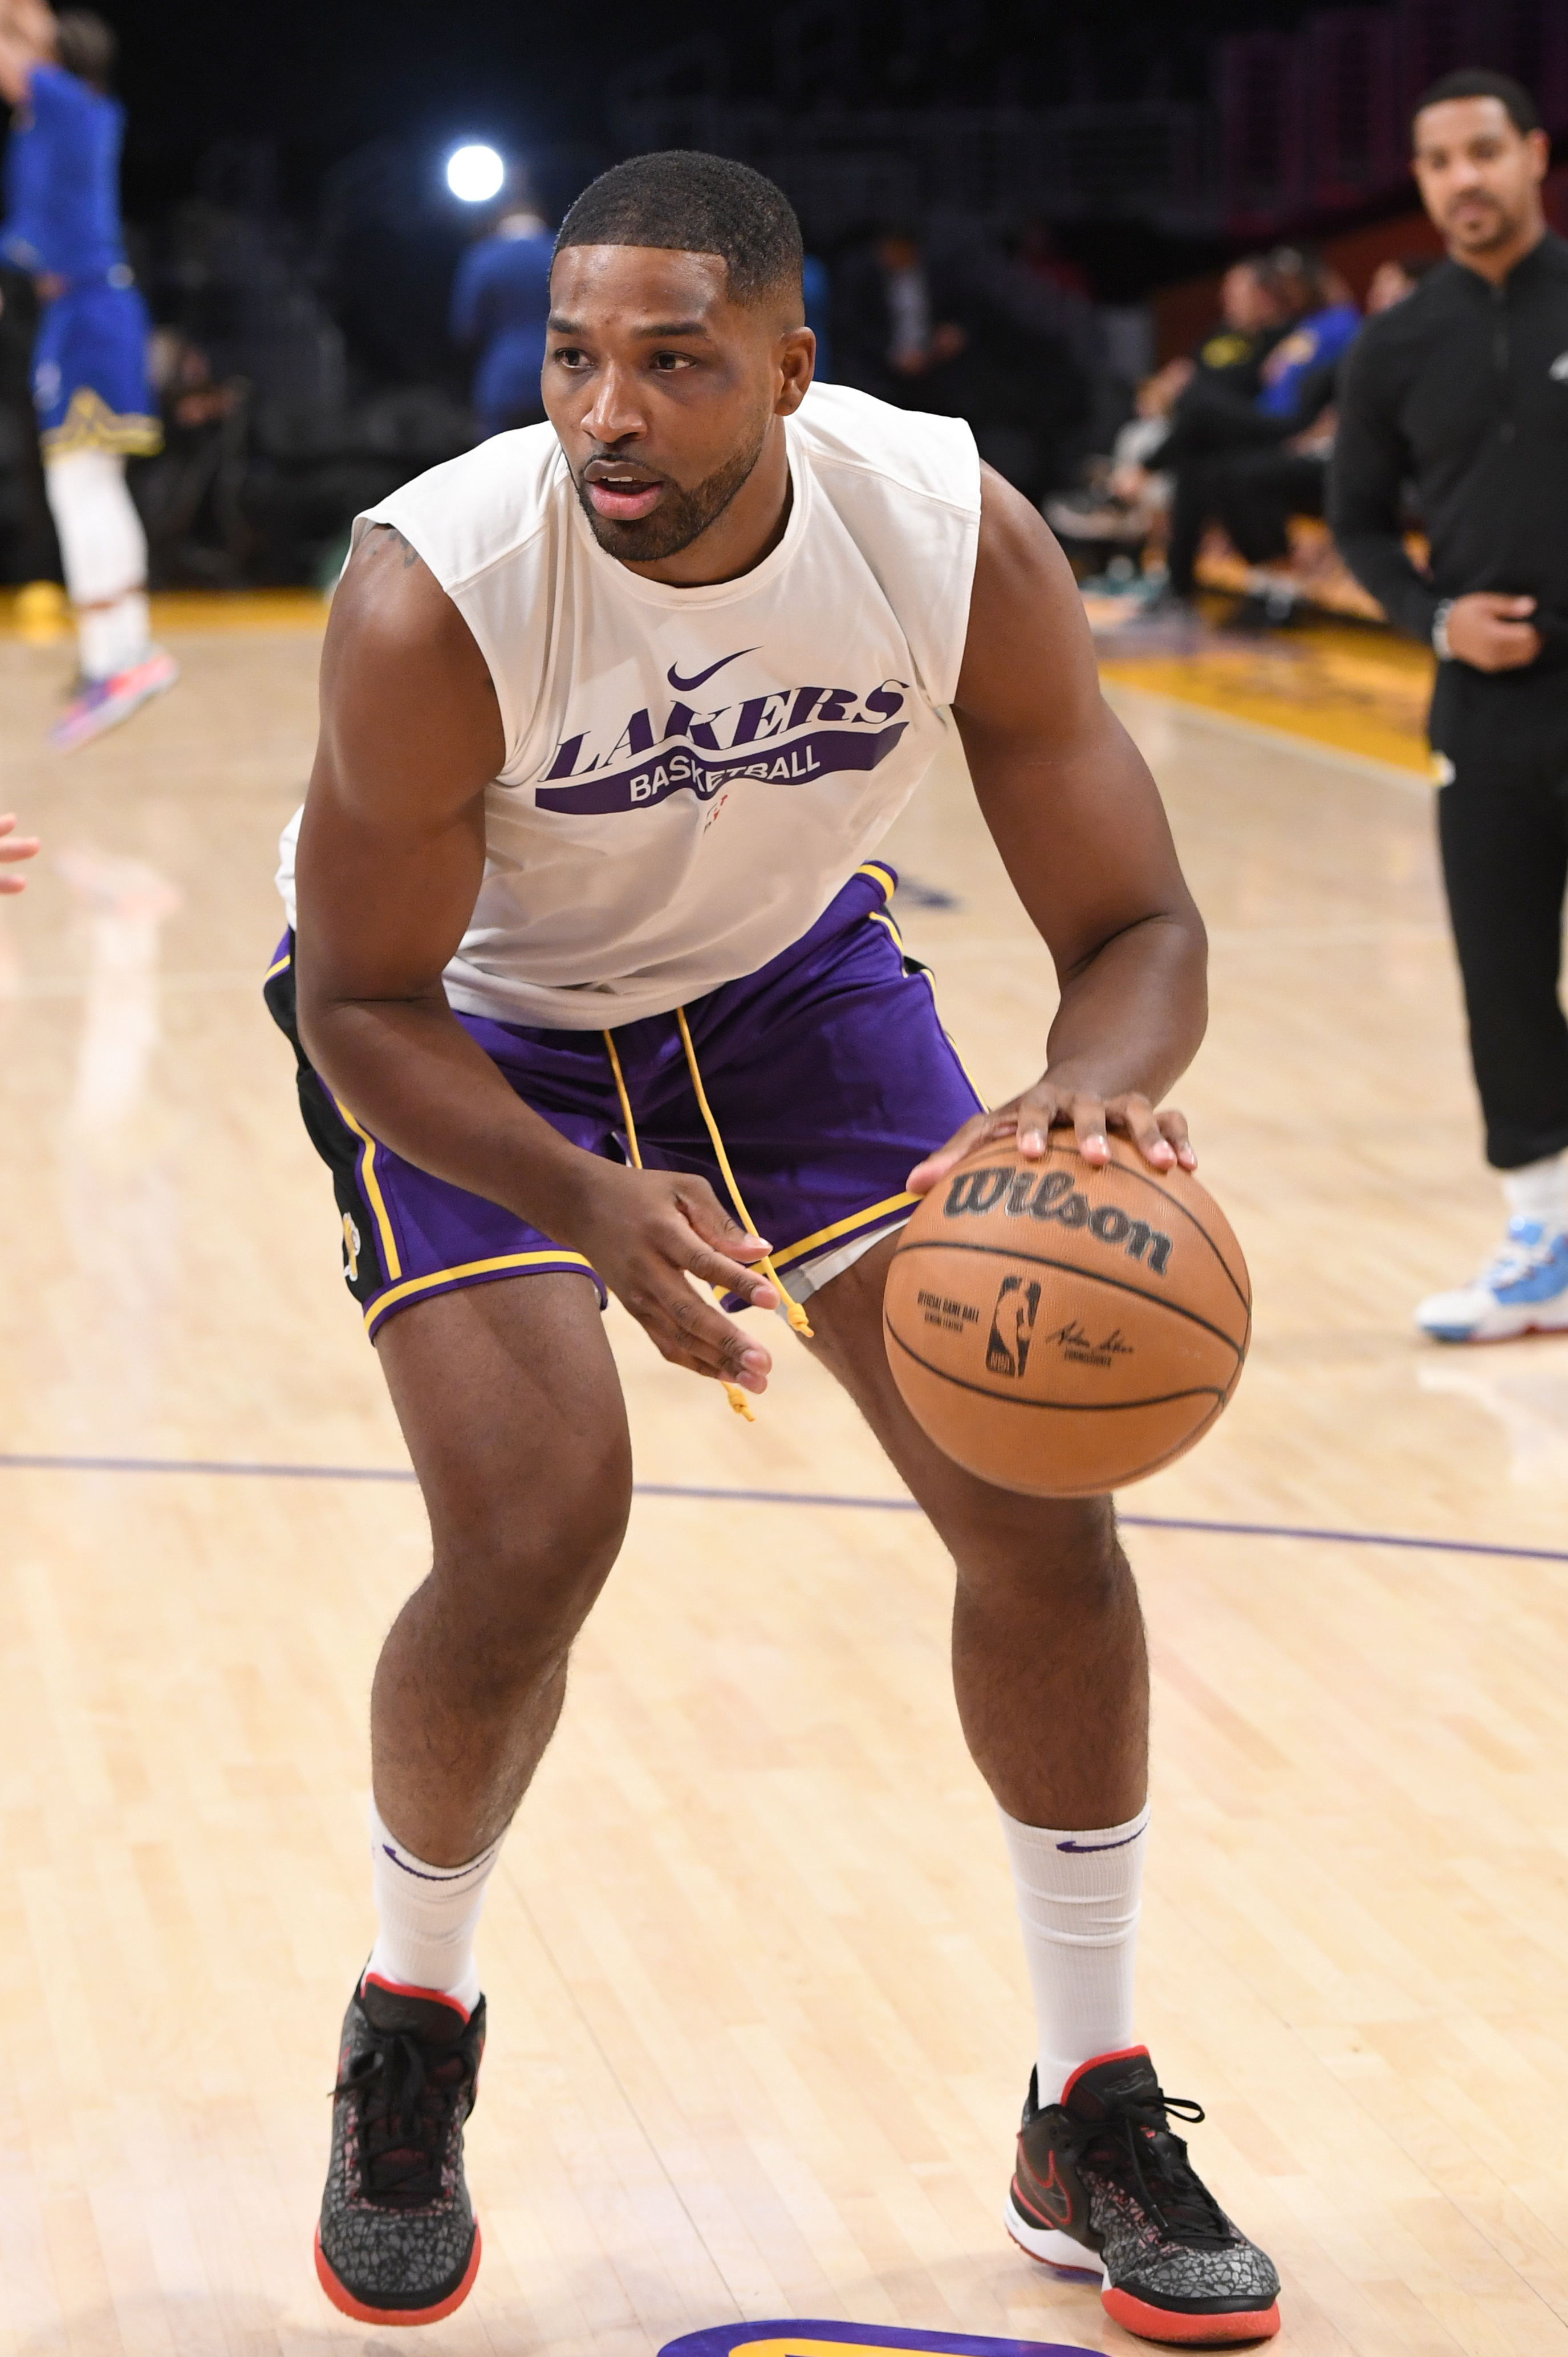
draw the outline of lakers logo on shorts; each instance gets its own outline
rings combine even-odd
[[[345,1279],[350,1286],[357,1281],[361,1241],[360,1233],[351,1215],[344,1213],[342,1218]]]
[[[922,2331],[882,2326],[861,2326],[832,2321],[784,2319],[714,2327],[688,2334],[666,2345],[659,2357],[1088,2357],[1082,2345]]]

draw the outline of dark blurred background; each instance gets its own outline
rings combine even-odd
[[[1553,131],[1568,130],[1568,0],[1412,0],[1330,9],[1243,1],[811,0],[747,11],[689,0],[674,19],[607,0],[593,10],[454,0],[440,13],[395,0],[217,11],[188,0],[100,0],[123,45],[119,88],[130,114],[123,187],[134,262],[158,326],[154,355],[170,447],[132,468],[161,585],[240,586],[328,578],[354,510],[475,439],[470,357],[447,334],[452,280],[465,246],[496,214],[452,198],[444,164],[464,139],[491,145],[514,169],[513,190],[553,224],[587,178],[615,158],[652,146],[703,146],[752,162],[787,187],[822,264],[834,377],[972,418],[986,456],[1036,500],[1065,483],[1127,414],[1138,378],[1212,315],[1214,275],[1234,255],[1288,236],[1366,253],[1412,238],[1404,122],[1411,95],[1451,65],[1493,63],[1531,86]],[[5,273],[0,326],[0,579],[27,580],[54,569],[38,500],[25,387],[33,306],[27,282]],[[890,374],[887,299],[892,283],[920,284],[940,367]]]

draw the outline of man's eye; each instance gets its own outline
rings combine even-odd
[[[556,350],[553,356],[555,361],[568,367],[575,367],[580,365],[585,357],[579,348],[564,347]]]
[[[652,365],[654,369],[665,372],[671,372],[691,364],[689,356],[673,352],[660,352],[653,355]]]

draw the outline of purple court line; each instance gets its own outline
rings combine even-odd
[[[1568,1551],[1381,1532],[1165,1516],[1121,1512],[1117,1521],[1126,1527],[1229,1536],[1248,1536],[1568,1564]],[[0,1452],[0,1470],[9,1469],[328,1480],[376,1483],[413,1483],[413,1469],[246,1461],[195,1460]],[[766,1504],[908,1512],[921,1511],[908,1498],[637,1482],[634,1495],[741,1504]]]

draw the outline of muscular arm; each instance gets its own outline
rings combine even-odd
[[[1182,877],[1159,795],[1142,757],[1104,702],[1077,587],[1053,535],[1031,507],[989,469],[984,473],[981,535],[966,649],[954,709],[979,803],[1019,898],[1051,952],[1062,991],[1042,1081],[996,1114],[981,1118],[912,1176],[911,1185],[927,1187],[974,1144],[1015,1130],[1025,1153],[1040,1153],[1052,1120],[1072,1120],[1088,1159],[1106,1159],[1105,1126],[1124,1130],[1156,1166],[1193,1162],[1179,1114],[1157,1118],[1152,1109],[1197,1051],[1206,1023],[1206,942],[1201,920]]]
[[[573,1146],[520,1100],[449,1010],[441,978],[469,922],[484,871],[484,792],[504,759],[503,727],[487,666],[461,616],[402,536],[378,527],[355,554],[335,598],[323,659],[321,733],[298,845],[296,965],[301,1037],[315,1067],[359,1121],[408,1161],[508,1208],[592,1261],[670,1358],[761,1390],[768,1355],[691,1290],[684,1270],[773,1307],[774,1290],[735,1258],[757,1255],[702,1181],[622,1170]]]

